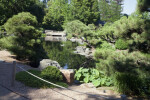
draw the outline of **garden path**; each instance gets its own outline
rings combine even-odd
[[[69,88],[74,90],[88,93],[89,94],[84,94],[78,93],[68,90],[58,88],[52,89],[41,89],[28,87],[23,84],[19,82],[15,81],[15,86],[13,87],[11,87],[11,81],[12,63],[9,63],[15,60],[15,56],[13,59],[12,56],[12,55],[6,51],[0,51],[0,58],[1,60],[5,60],[5,62],[0,62],[0,100],[28,100],[25,98],[21,96],[24,96],[32,100],[108,100],[105,98],[100,97],[103,96],[108,97],[111,99],[109,100],[116,99],[114,100],[119,100],[120,96],[114,95],[110,92],[103,93],[103,90],[101,90],[101,91],[94,88],[89,87],[83,84],[84,85],[75,85],[69,86]],[[18,62],[19,66],[22,66],[25,70],[31,69],[31,67],[26,65],[20,64]],[[16,67],[16,72],[18,72],[22,70]],[[15,92],[19,94],[12,93]],[[6,52],[6,54],[3,53]]]

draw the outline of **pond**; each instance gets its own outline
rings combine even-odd
[[[63,65],[65,69],[69,68],[70,70],[70,68],[77,69],[81,67],[94,67],[95,65],[94,61],[90,59],[85,57],[85,56],[73,53],[73,52],[78,45],[79,47],[79,44],[78,43],[74,43],[70,41],[65,41],[67,42],[45,42],[43,43],[43,47],[45,51],[46,52],[49,59],[57,61],[62,67]]]

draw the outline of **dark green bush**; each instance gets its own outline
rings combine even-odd
[[[61,74],[60,70],[54,66],[48,66],[48,67],[42,70],[41,74],[44,79],[51,81],[53,80],[53,81],[57,80],[58,81],[62,81],[63,80],[63,76]]]
[[[139,78],[139,76],[130,74],[128,73],[118,73],[117,75],[116,73],[115,81],[116,79],[115,84],[115,85],[120,93],[131,95],[141,95],[142,91],[142,85],[143,87],[142,79]]]
[[[39,88],[54,88],[56,87],[52,85],[42,81],[32,76],[26,72],[24,71],[17,73],[16,76],[16,80],[21,82],[27,86]],[[28,70],[29,72],[37,76],[49,81],[61,86],[67,87],[67,84],[59,80],[53,80],[55,79],[51,80],[49,80],[51,79],[46,77],[49,77],[47,76],[52,74],[50,74],[52,72],[49,72],[49,73],[44,71],[44,72],[39,71],[35,70]],[[62,74],[58,75],[57,76],[57,79],[59,75],[60,79],[62,78],[61,75]],[[53,77],[57,75],[53,75],[52,76]],[[50,78],[51,76],[50,76],[49,76]],[[43,73],[45,74],[42,74]]]
[[[150,67],[149,69],[150,64],[149,62],[150,60],[149,55],[142,54],[141,52],[134,52],[130,53],[127,51],[111,51],[111,53],[104,53],[110,50],[104,49],[102,50],[104,51],[97,52],[95,56],[95,59],[97,59],[96,68],[101,71],[102,71],[107,75],[105,76],[112,77],[112,76],[114,77],[114,81],[116,81],[115,87],[116,86],[118,91],[122,93],[136,95],[145,96],[143,95],[148,95],[150,94],[149,81],[148,81],[150,74]],[[116,73],[120,73],[116,75]],[[146,86],[146,90],[145,88]]]
[[[116,49],[123,50],[127,49],[128,47],[128,42],[122,39],[118,39],[115,44]]]

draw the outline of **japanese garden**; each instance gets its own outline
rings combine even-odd
[[[84,84],[92,84],[94,88],[105,87],[111,88],[111,89],[119,94],[123,94],[132,97],[138,97],[146,99],[150,99],[150,0],[137,0],[136,11],[129,15],[122,13],[123,10],[124,0],[0,0],[0,51],[4,50],[15,56],[16,61],[25,63],[23,64],[32,67],[27,71],[43,79],[66,88],[73,84],[79,85]],[[18,71],[15,76],[15,80],[26,86],[34,88],[56,88],[58,87],[35,78],[24,71]],[[69,81],[65,79],[65,71],[70,72]],[[3,59],[0,53],[0,60]],[[92,100],[98,100],[96,99],[89,99]]]

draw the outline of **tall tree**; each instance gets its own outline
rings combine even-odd
[[[150,0],[137,0],[137,4],[138,2],[137,7],[137,11],[139,12],[150,11],[150,9],[147,8],[150,8]]]
[[[116,21],[121,18],[121,14],[122,10],[121,4],[122,0],[116,1],[118,0],[108,0],[110,1],[103,0],[99,0],[99,4],[100,16],[101,20],[107,22],[112,22]]]
[[[71,0],[71,5],[73,8],[72,14],[74,17],[74,18],[83,22],[86,24],[96,23],[99,19],[99,15],[98,4],[98,0]]]
[[[46,29],[61,30],[63,29],[62,26],[65,20],[67,20],[67,16],[66,18],[68,9],[67,6],[68,8],[68,0],[50,0],[48,3],[48,12],[47,12],[45,17],[44,18],[43,24]]]
[[[44,16],[44,7],[42,3],[38,0],[0,0],[0,25],[3,25],[8,19],[14,15],[18,14],[20,12],[27,11],[33,14],[37,17],[40,22],[42,20],[39,20],[43,18],[41,17]]]

